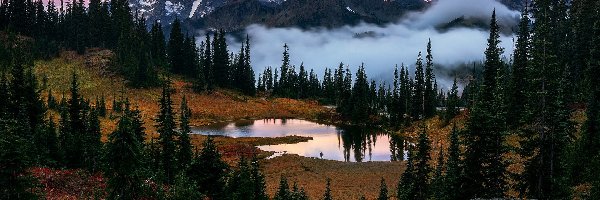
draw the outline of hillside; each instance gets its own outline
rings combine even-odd
[[[154,117],[158,112],[158,100],[160,96],[160,88],[142,89],[135,89],[126,87],[122,77],[114,74],[108,69],[111,55],[109,50],[91,50],[84,57],[72,52],[63,52],[60,57],[47,61],[37,61],[35,71],[41,82],[43,77],[47,77],[47,86],[52,90],[54,98],[60,100],[62,94],[68,94],[71,78],[73,72],[79,76],[81,92],[85,98],[92,100],[105,96],[108,110],[112,109],[111,101],[128,98],[132,102],[132,106],[138,107],[142,113],[148,133],[153,133]],[[330,112],[315,101],[305,101],[282,98],[268,98],[243,96],[234,91],[224,90],[218,90],[211,93],[193,93],[190,88],[190,83],[180,78],[174,77],[172,86],[175,91],[173,98],[175,103],[174,107],[177,109],[182,97],[185,95],[192,110],[192,117],[191,124],[197,126],[223,121],[230,121],[242,119],[281,118],[298,118],[315,119],[321,114]],[[109,133],[114,129],[115,120],[103,119],[104,135]],[[43,91],[42,95],[47,99],[47,92]]]

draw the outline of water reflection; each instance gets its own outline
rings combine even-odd
[[[265,119],[263,120],[247,120],[230,123],[215,124],[210,126],[198,127],[193,129],[194,133],[209,135],[223,135],[233,137],[279,137],[293,135],[312,137],[314,139],[310,141],[293,144],[267,145],[257,147],[263,150],[277,152],[276,156],[285,153],[296,154],[307,157],[311,157],[351,162],[403,160],[405,157],[404,146],[404,141],[401,137],[391,136],[382,132],[367,128],[351,127],[338,127],[320,124],[304,120],[290,119]]]

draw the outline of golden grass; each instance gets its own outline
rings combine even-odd
[[[274,196],[279,185],[279,181],[281,176],[287,177],[290,187],[295,180],[299,187],[303,187],[311,199],[322,199],[326,186],[326,179],[331,178],[331,188],[334,199],[357,199],[364,195],[368,199],[376,199],[378,195],[380,182],[381,178],[385,178],[388,189],[388,194],[392,196],[396,194],[396,187],[400,177],[404,170],[405,166],[404,162],[366,162],[362,163],[350,162],[344,162],[302,157],[297,155],[286,154],[272,159],[262,161],[262,171],[266,174],[267,190],[269,195]]]
[[[36,61],[35,66],[35,73],[40,79],[47,77],[49,87],[53,92],[55,98],[60,100],[61,95],[68,96],[73,72],[78,75],[80,91],[84,98],[91,99],[93,104],[95,97],[105,96],[108,110],[112,109],[112,99],[120,99],[122,95],[130,100],[133,106],[139,108],[147,130],[148,138],[155,136],[154,125],[154,119],[159,110],[158,103],[161,93],[160,88],[142,89],[135,89],[126,87],[122,77],[111,73],[108,69],[110,59],[112,55],[111,51],[94,49],[83,57],[72,52],[63,52],[59,58],[46,61]],[[321,113],[330,112],[314,101],[307,101],[279,98],[271,99],[243,96],[236,92],[225,90],[217,90],[212,93],[193,93],[190,88],[191,84],[180,78],[174,77],[172,86],[175,91],[172,97],[177,112],[182,97],[186,96],[193,115],[190,124],[198,126],[217,122],[244,119],[283,118],[297,118],[316,119]],[[104,137],[116,128],[116,120],[107,118],[101,120]],[[45,99],[48,93],[45,91],[41,93]],[[54,112],[54,118],[59,118]]]

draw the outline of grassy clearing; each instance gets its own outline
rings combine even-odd
[[[276,193],[281,175],[287,177],[290,185],[295,181],[297,182],[299,187],[303,187],[311,199],[321,199],[325,191],[326,178],[331,178],[331,188],[334,199],[359,199],[363,194],[368,199],[376,199],[379,191],[379,187],[381,178],[385,178],[389,190],[389,194],[395,196],[396,187],[400,177],[405,167],[404,162],[375,162],[353,163],[309,158],[289,154],[267,160],[262,161],[263,172],[266,174],[267,188],[267,192],[272,196]]]
[[[160,88],[142,89],[134,89],[126,87],[122,77],[112,73],[108,70],[111,54],[109,50],[92,50],[83,57],[72,52],[63,52],[59,58],[46,61],[39,61],[35,63],[35,74],[41,79],[46,76],[48,88],[52,89],[55,98],[59,99],[63,94],[68,96],[71,82],[72,73],[78,74],[81,93],[86,98],[93,100],[97,97],[104,95],[107,103],[107,109],[111,109],[113,99],[128,98],[134,107],[138,107],[141,111],[149,139],[155,135],[153,119],[159,111],[158,102],[160,95]],[[232,91],[224,90],[218,90],[209,94],[191,92],[190,83],[186,82],[181,78],[175,77],[172,85],[175,91],[172,97],[175,103],[174,107],[178,110],[180,100],[184,95],[188,100],[188,106],[193,110],[191,124],[198,126],[217,122],[244,119],[283,118],[295,118],[316,119],[319,115],[331,112],[314,101],[305,101],[281,98],[270,99],[257,97],[248,97]],[[104,136],[115,129],[116,123],[115,117],[101,119]],[[43,90],[42,94],[45,99],[48,92]],[[52,113],[56,119],[58,114]]]

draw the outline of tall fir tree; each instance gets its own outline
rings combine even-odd
[[[498,115],[495,114],[498,106],[496,100],[497,82],[498,80],[497,75],[503,64],[500,58],[503,50],[499,45],[500,43],[499,27],[496,20],[496,13],[494,9],[491,20],[490,27],[490,35],[488,41],[488,46],[485,52],[486,58],[484,67],[483,82],[474,105],[470,112],[470,117],[467,123],[466,138],[467,153],[465,156],[465,184],[463,188],[464,192],[465,198],[496,198],[503,197],[504,193],[504,163],[502,162],[503,146],[504,137],[502,128],[499,124]]]
[[[164,178],[167,183],[173,183],[176,174],[177,174],[176,170],[178,165],[176,158],[176,142],[175,142],[177,134],[176,129],[175,116],[174,111],[172,107],[173,103],[171,99],[171,95],[173,90],[170,85],[170,81],[167,81],[162,88],[162,93],[160,98],[159,103],[160,110],[156,119],[155,120],[157,124],[156,127],[158,133],[160,134],[159,139],[159,143],[162,149],[160,157],[161,161],[162,172],[164,173]]]

